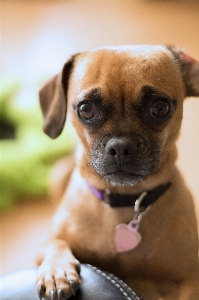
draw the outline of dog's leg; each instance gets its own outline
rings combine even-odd
[[[45,297],[52,300],[59,299],[57,300],[65,299],[75,293],[79,286],[80,282],[79,274],[80,270],[80,264],[73,255],[67,243],[63,240],[58,239],[54,239],[47,244],[45,246],[39,254],[37,258],[37,264],[41,266],[38,268],[37,291],[40,298]]]

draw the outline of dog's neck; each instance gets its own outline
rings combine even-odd
[[[149,191],[144,193],[138,194],[126,194],[112,193],[108,190],[99,190],[97,189],[89,183],[87,182],[88,187],[91,191],[100,201],[104,201],[112,207],[125,207],[129,206],[134,207],[137,199],[142,195],[145,194],[142,201],[141,206],[146,207],[154,203],[163,193],[167,191],[167,190],[171,185],[171,181],[170,181],[166,183],[158,186],[152,190]]]

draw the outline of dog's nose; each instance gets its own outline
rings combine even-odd
[[[138,139],[139,138],[128,139],[130,138],[122,138],[124,139],[118,138],[111,138],[107,143],[105,147],[105,151],[107,156],[109,159],[110,160],[117,162],[121,164],[130,160],[132,156],[138,149],[141,144]]]

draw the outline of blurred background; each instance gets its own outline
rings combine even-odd
[[[1,0],[0,5],[1,54],[0,111],[0,160],[0,194],[1,198],[0,207],[2,212],[0,216],[1,226],[1,274],[27,267],[33,266],[35,254],[39,246],[47,237],[50,221],[57,204],[49,201],[47,191],[49,173],[52,165],[58,158],[72,151],[75,143],[75,137],[69,125],[58,140],[52,141],[42,133],[42,119],[38,103],[38,90],[47,79],[60,71],[65,61],[71,54],[97,47],[125,44],[164,44],[175,45],[183,49],[191,56],[199,61],[199,1],[183,1],[95,0],[62,0],[57,1],[33,0],[22,1],[18,0]],[[199,189],[198,185],[199,167],[199,98],[188,98],[184,106],[184,114],[181,135],[178,142],[179,154],[178,164],[194,196],[197,215],[199,215]]]

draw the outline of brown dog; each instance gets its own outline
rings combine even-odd
[[[192,197],[175,165],[177,155],[176,142],[179,132],[183,111],[183,101],[186,96],[199,96],[199,63],[178,49],[162,46],[122,46],[124,47],[99,49],[75,55],[66,63],[61,73],[48,82],[40,92],[40,101],[45,121],[44,130],[50,137],[55,138],[61,133],[65,121],[67,108],[80,140],[77,150],[76,160],[77,164],[71,176],[61,204],[55,216],[49,241],[38,256],[39,272],[37,283],[37,288],[40,298],[60,299],[69,297],[79,287],[79,263],[89,263],[106,270],[121,278],[146,300],[166,299],[173,300],[199,300],[199,273],[197,229]]]

